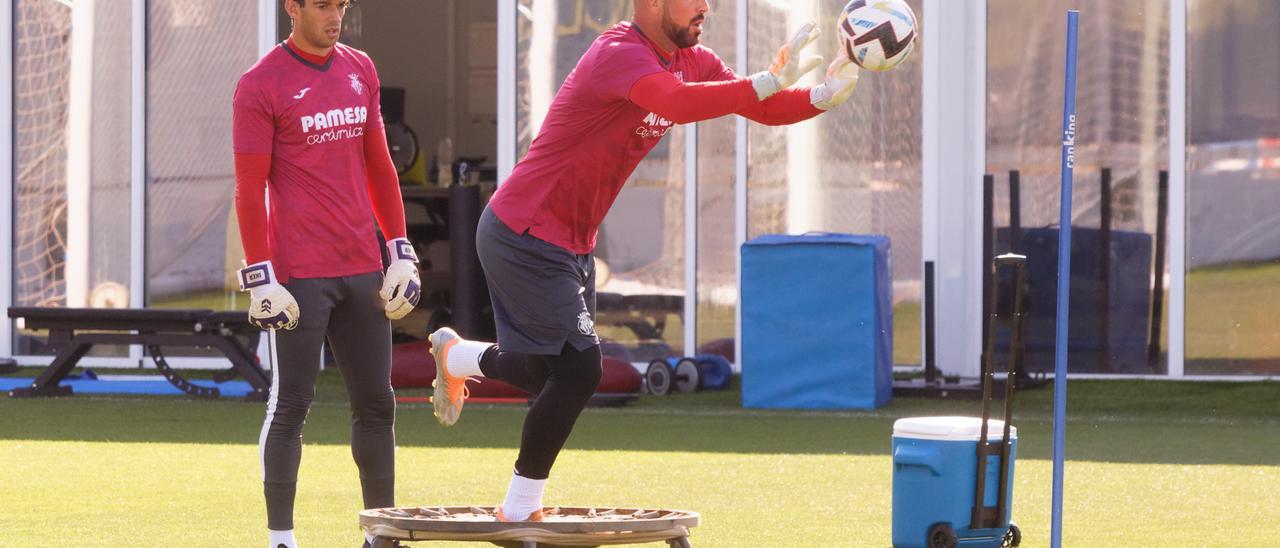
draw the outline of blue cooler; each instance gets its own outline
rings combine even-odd
[[[971,528],[976,493],[978,461],[977,449],[982,419],[974,417],[918,417],[895,421],[892,440],[893,472],[892,516],[892,544],[899,548],[943,546],[1000,546],[1008,534],[1016,547],[1022,535],[1010,521],[1012,483],[1017,443],[1016,428],[1011,428],[1008,476],[1004,491],[1005,505],[1003,514],[983,528]],[[998,452],[987,457],[983,505],[995,511],[1000,483],[1000,456]],[[998,445],[1002,439],[1004,422],[991,419],[988,423],[988,441]]]

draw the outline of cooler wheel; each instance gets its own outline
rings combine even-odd
[[[930,527],[927,534],[927,543],[928,548],[956,548],[958,542],[958,538],[952,526],[946,523],[937,523]]]
[[[1016,547],[1020,545],[1022,538],[1021,532],[1019,528],[1016,524],[1011,523],[1009,529],[1003,538],[1002,547]]]

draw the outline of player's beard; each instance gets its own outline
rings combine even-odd
[[[699,44],[699,36],[694,33],[694,25],[705,21],[705,15],[700,14],[683,27],[680,27],[670,16],[669,12],[664,11],[662,23],[662,30],[672,42],[674,42],[678,48],[687,48]]]

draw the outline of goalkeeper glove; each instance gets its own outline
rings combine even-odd
[[[387,242],[391,262],[386,272],[380,295],[387,301],[384,310],[388,319],[397,320],[403,318],[418,304],[421,294],[421,284],[416,264],[418,260],[412,246],[406,238],[397,238]]]
[[[243,267],[239,272],[240,290],[250,292],[250,308],[248,314],[249,323],[259,328],[268,330],[279,329],[291,330],[297,326],[300,314],[297,302],[288,290],[277,282],[271,262],[264,261]]]
[[[810,20],[802,26],[792,38],[779,49],[775,59],[768,69],[749,76],[758,98],[762,100],[796,83],[800,78],[823,62],[822,56],[800,56],[800,51],[815,40],[821,33],[814,21]]]
[[[818,109],[827,110],[839,105],[846,101],[855,88],[858,81],[860,72],[859,67],[846,56],[838,55],[836,59],[829,65],[823,82],[810,90],[811,103]]]

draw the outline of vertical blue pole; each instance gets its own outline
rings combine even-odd
[[[1072,194],[1075,137],[1077,132],[1075,99],[1078,20],[1079,11],[1069,10],[1067,17],[1063,117],[1062,134],[1061,192],[1058,257],[1057,314],[1056,322],[1053,443],[1053,474],[1051,548],[1060,548],[1062,541],[1063,500],[1063,486],[1065,447],[1068,321],[1069,300]]]

